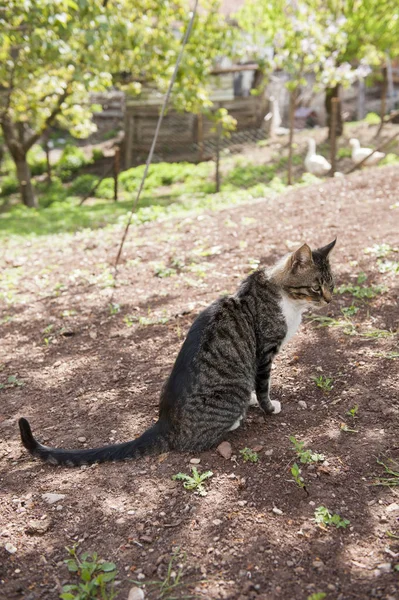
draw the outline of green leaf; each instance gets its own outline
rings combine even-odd
[[[114,563],[110,562],[105,562],[100,565],[100,568],[105,572],[113,571],[116,570],[116,566]]]

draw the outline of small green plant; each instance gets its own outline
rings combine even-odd
[[[318,462],[322,462],[325,460],[325,456],[322,454],[316,453],[309,449],[304,450],[304,442],[300,442],[293,436],[289,436],[290,441],[293,445],[293,447],[296,452],[299,459],[302,464],[309,464]]]
[[[351,522],[347,519],[343,519],[337,514],[331,514],[327,508],[323,506],[319,506],[315,511],[315,523],[326,525],[326,526],[333,525],[338,528],[346,528]]]
[[[340,425],[340,430],[344,432],[351,433],[357,433],[358,431],[349,427],[348,426],[346,423],[342,422]]]
[[[117,594],[114,590],[114,585],[117,574],[116,565],[111,562],[106,562],[98,558],[97,553],[90,554],[85,552],[78,556],[76,544],[71,548],[65,548],[71,557],[64,561],[70,573],[73,573],[80,578],[79,583],[63,585],[60,600],[96,600],[101,598],[101,600],[113,600]]]
[[[341,308],[341,310],[342,314],[346,317],[350,317],[355,315],[359,310],[359,308],[352,304],[351,306]]]
[[[174,480],[183,481],[183,485],[185,489],[192,491],[197,494],[201,496],[208,495],[202,483],[207,479],[213,476],[213,471],[207,471],[203,473],[199,473],[196,467],[192,466],[192,476],[188,475],[184,473],[179,473],[171,477]]]
[[[258,453],[253,451],[250,448],[246,447],[245,448],[239,451],[245,463],[246,462],[250,462],[254,463],[258,462],[259,458]]]
[[[23,380],[19,379],[14,375],[10,375],[7,379],[7,381],[4,385],[0,383],[0,389],[14,387],[23,387],[25,386],[25,382]]]
[[[366,274],[362,272],[358,274],[357,280],[357,284],[344,284],[338,287],[336,291],[340,294],[349,293],[360,300],[371,299],[375,297],[379,294],[383,293],[387,291],[387,287],[380,285],[365,286],[361,285],[367,280]]]
[[[67,318],[73,316],[75,316],[77,313],[78,312],[74,309],[67,309],[63,311],[60,316],[63,318]]]
[[[138,317],[137,317],[134,315],[126,315],[123,319],[123,321],[126,325],[128,327],[132,327],[134,323],[138,321]]]
[[[302,476],[301,475],[301,470],[296,462],[295,462],[291,468],[291,473],[297,486],[304,490],[307,494],[308,496],[309,494],[307,490],[306,485]]]
[[[112,303],[112,301],[109,305],[109,309],[110,315],[115,315],[119,313],[120,311],[120,305],[117,303]]]
[[[184,563],[186,560],[186,553],[181,551],[178,547],[173,554],[168,564],[167,571],[164,579],[162,580],[145,581],[145,582],[132,580],[139,587],[145,586],[148,591],[149,597],[152,597],[152,592],[156,590],[156,598],[160,600],[172,600],[178,597],[170,594],[175,593],[178,587],[182,588],[193,583],[191,582],[183,583],[182,578],[184,571]],[[184,598],[192,598],[192,596],[178,596]]]
[[[323,592],[317,592],[319,593],[314,593],[309,596],[308,596],[307,600],[324,600],[325,597],[326,599],[327,594]]]
[[[381,244],[375,244],[371,247],[369,247],[364,250],[365,254],[372,254],[376,256],[378,258],[384,258],[389,254],[394,251],[396,251],[396,249],[392,248],[389,244],[383,243]]]
[[[346,414],[350,416],[354,419],[356,420],[359,407],[356,403],[350,410],[348,410]]]
[[[160,278],[164,278],[171,277],[171,276],[176,275],[176,269],[170,267],[166,267],[164,263],[160,263],[154,266],[154,275]]]
[[[381,460],[377,459],[378,464],[384,467],[385,473],[388,477],[378,477],[374,485],[379,486],[394,487],[399,486],[399,462],[393,459],[389,459],[386,461],[390,464],[387,464]]]
[[[333,379],[325,376],[324,375],[321,375],[317,376],[313,376],[312,378],[315,382],[317,387],[321,389],[326,393],[332,390],[333,386]]]

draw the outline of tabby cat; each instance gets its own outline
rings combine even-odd
[[[135,458],[148,454],[161,453],[171,450],[196,452],[210,448],[222,440],[228,432],[237,428],[245,417],[249,405],[256,399],[265,415],[280,412],[280,403],[269,398],[271,363],[281,348],[292,336],[300,325],[302,314],[308,307],[321,307],[331,301],[334,284],[328,257],[335,244],[335,240],[326,246],[313,251],[306,243],[294,252],[286,256],[270,269],[258,269],[243,281],[236,294],[216,300],[198,316],[191,327],[161,394],[158,421],[138,438],[132,441],[93,449],[69,450],[49,448],[36,441],[27,420],[22,417],[19,421],[22,443],[31,454],[51,463],[71,466]]]

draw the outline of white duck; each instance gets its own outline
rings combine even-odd
[[[370,148],[362,147],[361,148],[359,140],[355,138],[350,138],[349,142],[352,149],[352,155],[351,155],[353,163],[359,163],[374,151]],[[385,153],[380,152],[376,152],[366,160],[364,164],[370,166],[377,164],[385,155]]]
[[[311,173],[317,176],[322,176],[327,174],[331,169],[331,164],[321,155],[316,154],[316,144],[314,138],[309,138],[308,143],[308,151],[304,162],[306,170]]]

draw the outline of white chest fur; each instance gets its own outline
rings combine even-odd
[[[291,299],[287,296],[284,293],[280,302],[280,306],[287,325],[287,332],[282,344],[283,345],[287,343],[291,339],[298,329],[301,323],[302,319],[302,313],[306,310],[306,306],[303,306],[301,303]]]

